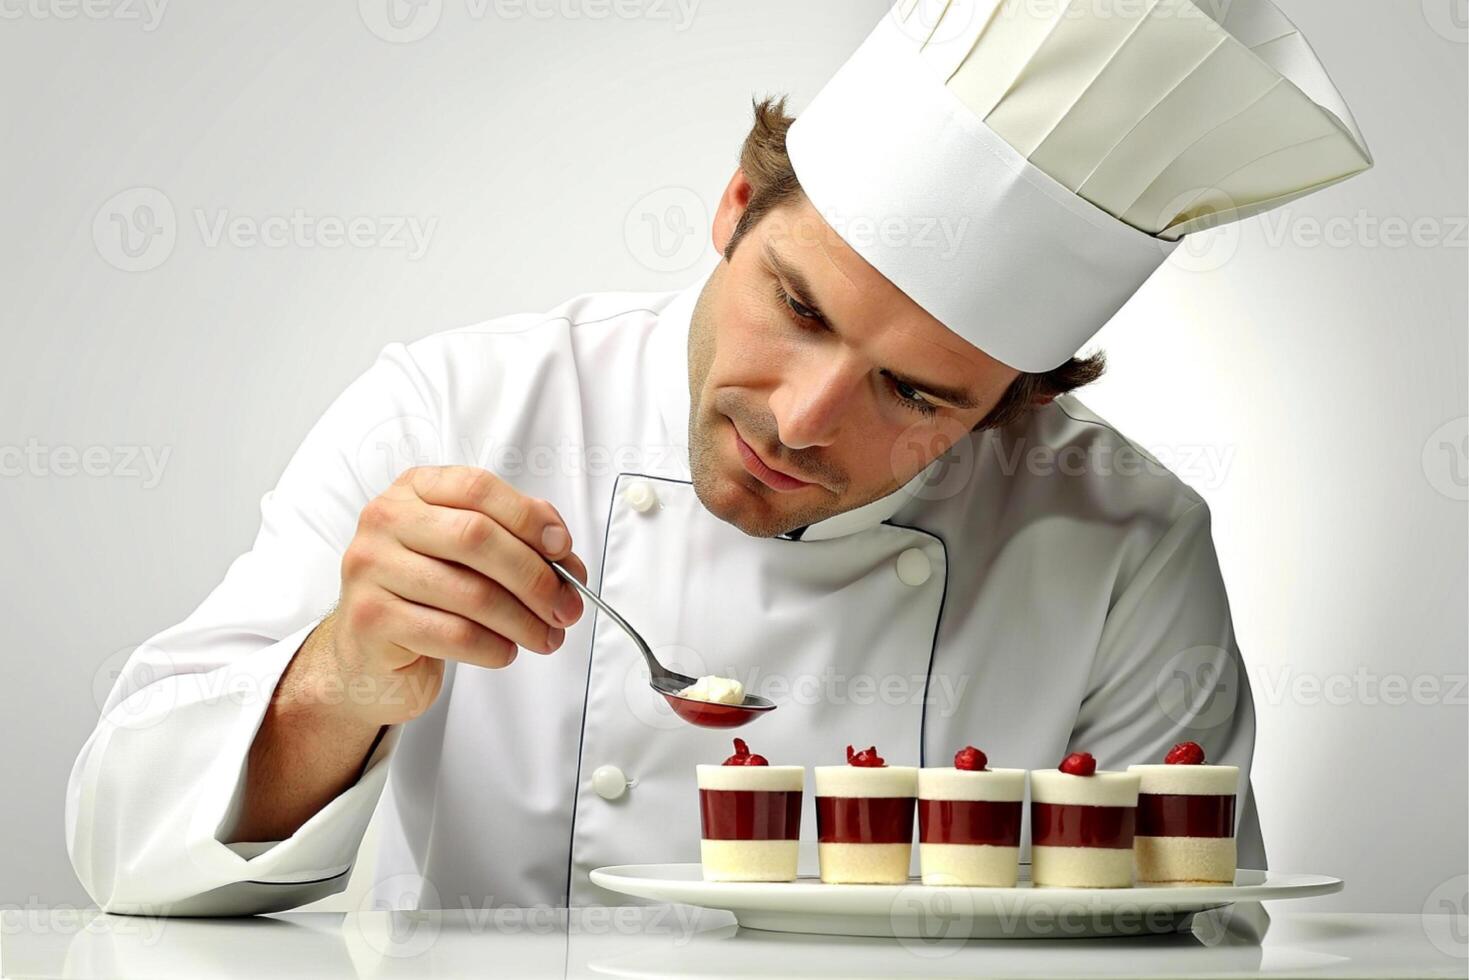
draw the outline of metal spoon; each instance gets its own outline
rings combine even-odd
[[[549,563],[558,574],[611,619],[629,636],[642,653],[650,673],[650,686],[665,698],[678,716],[696,726],[715,728],[730,728],[744,725],[761,714],[776,708],[775,703],[763,697],[746,694],[742,703],[737,705],[709,702],[681,696],[678,692],[695,683],[696,679],[667,669],[659,662],[646,642],[620,614],[576,578],[568,569],[554,561]]]

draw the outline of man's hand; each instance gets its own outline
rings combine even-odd
[[[565,628],[579,620],[584,608],[581,598],[546,562],[561,558],[579,579],[586,581],[586,567],[574,554],[566,525],[551,503],[522,494],[490,472],[467,466],[411,468],[362,510],[356,533],[341,561],[341,598],[332,616],[331,643],[312,653],[303,682],[328,685],[333,691],[315,691],[323,704],[339,699],[358,720],[392,725],[418,716],[432,704],[442,684],[444,664],[451,661],[496,669],[512,663],[520,647],[542,654],[554,652],[564,642]],[[329,697],[341,683],[342,697]]]
[[[351,784],[380,727],[409,721],[429,709],[440,691],[446,661],[498,669],[514,661],[519,647],[550,654],[563,643],[565,628],[579,620],[584,608],[579,594],[546,563],[560,559],[584,583],[587,569],[573,553],[568,529],[551,503],[522,494],[488,471],[468,466],[411,468],[362,510],[355,534],[341,561],[341,592],[337,607],[306,639],[283,675],[250,752],[242,813],[230,840],[283,840]]]

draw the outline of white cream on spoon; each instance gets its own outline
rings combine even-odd
[[[712,703],[738,705],[744,703],[744,690],[741,681],[712,675],[706,675],[698,678],[694,683],[677,692],[679,696]]]

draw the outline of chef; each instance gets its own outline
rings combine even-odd
[[[687,288],[672,294],[601,293],[387,348],[316,423],[263,503],[259,537],[191,616],[143,644],[129,659],[70,775],[65,830],[76,873],[104,910],[161,914],[245,914],[290,908],[344,889],[370,818],[379,815],[375,900],[393,906],[579,905],[625,901],[592,885],[587,872],[605,864],[698,860],[696,766],[729,755],[728,733],[688,727],[650,690],[637,648],[549,570],[560,559],[641,631],[665,663],[689,675],[730,677],[780,705],[741,733],[775,764],[841,763],[847,744],[874,745],[892,763],[944,766],[968,743],[1007,767],[1052,768],[1070,751],[1092,752],[1103,769],[1156,761],[1183,739],[1242,769],[1238,830],[1241,866],[1266,866],[1249,774],[1255,719],[1202,498],[1071,394],[1101,373],[1101,357],[1077,353],[1187,234],[1248,216],[1367,169],[1372,161],[1348,110],[1303,38],[1268,0],[1196,7],[1187,0],[1078,6],[900,1],[792,125],[782,102],[764,102],[713,220],[713,254]]]

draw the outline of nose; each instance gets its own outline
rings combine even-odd
[[[792,361],[785,377],[772,394],[769,403],[777,424],[780,442],[795,450],[832,445],[835,441],[859,391],[864,371],[859,366],[841,357],[832,357],[827,354]]]

